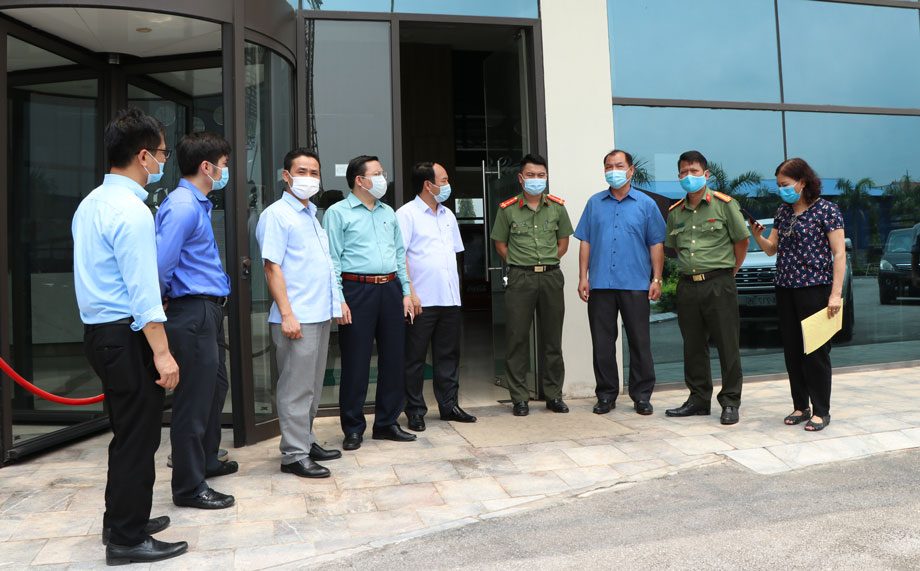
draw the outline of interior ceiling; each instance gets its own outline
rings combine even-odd
[[[0,10],[4,14],[49,34],[63,39],[97,53],[120,53],[140,57],[152,57],[213,51],[219,50],[221,45],[221,27],[217,23],[179,16],[158,13],[116,9],[57,7],[35,7],[31,8],[15,8]]]
[[[222,75],[220,67],[194,70],[168,72],[151,74],[152,77],[182,92],[195,97],[204,96],[222,93]]]
[[[480,25],[445,23],[433,23],[429,22],[419,23],[405,22],[400,24],[400,42],[410,43],[449,45],[453,50],[472,51],[496,51],[510,48],[520,29],[514,26],[494,25]]]
[[[14,72],[24,70],[71,65],[75,64],[71,60],[57,55],[22,41],[12,36],[8,36],[7,44],[8,54],[7,52],[8,71]]]

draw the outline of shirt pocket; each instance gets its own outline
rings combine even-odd
[[[513,235],[524,236],[529,236],[533,235],[533,225],[529,222],[512,222],[511,227],[510,233]]]
[[[702,232],[716,232],[722,230],[723,226],[723,221],[714,219],[710,219],[702,224]]]

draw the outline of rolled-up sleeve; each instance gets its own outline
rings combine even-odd
[[[165,322],[166,318],[161,301],[157,263],[156,235],[153,218],[145,206],[141,205],[137,208],[128,211],[118,226],[113,236],[113,251],[123,280],[129,295],[129,306],[135,321],[131,325],[131,330],[138,331],[142,329],[150,322]]]

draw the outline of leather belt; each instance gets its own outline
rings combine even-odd
[[[559,263],[554,265],[541,265],[529,266],[511,265],[512,268],[525,270],[530,271],[537,273],[547,272],[560,269]]]
[[[189,298],[200,299],[212,302],[222,307],[226,307],[228,302],[228,296],[216,296],[204,294],[191,294],[181,297]]]
[[[341,276],[343,280],[375,284],[384,284],[396,279],[396,272],[384,275],[368,275],[348,273],[343,272]]]
[[[710,271],[705,273],[688,275],[684,274],[680,275],[680,280],[697,282],[704,281],[733,271],[732,269],[724,268]]]
[[[134,318],[130,317],[110,322],[95,324],[84,324],[85,331],[92,331],[103,327],[112,326],[119,326],[123,325],[130,326],[134,322]]]

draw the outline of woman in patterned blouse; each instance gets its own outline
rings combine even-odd
[[[819,431],[830,423],[831,364],[830,355],[831,341],[809,354],[804,354],[801,320],[826,307],[829,319],[842,310],[842,290],[846,264],[843,220],[839,209],[835,204],[821,198],[821,182],[814,171],[802,158],[791,158],[780,164],[775,172],[779,193],[784,203],[779,206],[774,221],[774,230],[766,239],[763,235],[765,227],[755,222],[752,228],[754,238],[767,255],[778,254],[775,281],[777,306],[785,359],[795,411],[784,419],[786,425],[796,425],[806,420],[805,431]]]

